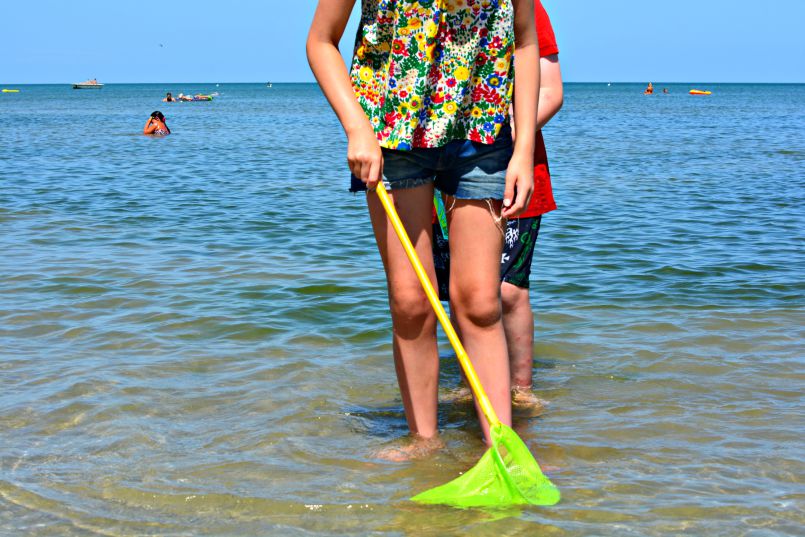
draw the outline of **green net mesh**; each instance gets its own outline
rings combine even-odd
[[[527,447],[512,429],[499,423],[491,430],[492,446],[473,468],[451,482],[424,492],[412,498],[413,501],[425,504],[443,504],[458,507],[502,507],[516,505],[555,505],[560,499],[560,492],[543,473]]]

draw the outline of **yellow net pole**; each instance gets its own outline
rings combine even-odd
[[[432,307],[450,342],[464,371],[466,377],[482,411],[491,428],[500,423],[471,362],[451,322],[416,252],[382,181],[377,186],[376,192],[398,237],[401,242]]]

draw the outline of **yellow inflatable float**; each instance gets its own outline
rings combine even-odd
[[[711,95],[712,93],[711,91],[692,89],[689,92],[690,95]]]
[[[18,93],[21,91],[18,89],[2,89],[2,93]]]

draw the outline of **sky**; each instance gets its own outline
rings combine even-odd
[[[0,55],[0,83],[69,83],[95,77],[105,83],[144,82],[312,82],[304,51],[305,38],[317,1],[313,0],[197,0],[191,2],[100,0],[0,0],[0,20],[4,22]],[[542,0],[555,25],[564,77],[568,82],[805,82],[805,0],[643,0]],[[349,57],[357,23],[357,6],[341,45],[342,52]]]

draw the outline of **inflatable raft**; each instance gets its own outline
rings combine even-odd
[[[695,89],[691,89],[689,92],[690,95],[711,95],[712,93],[711,91],[699,90]]]
[[[21,91],[18,89],[2,89],[2,93],[18,93]]]

